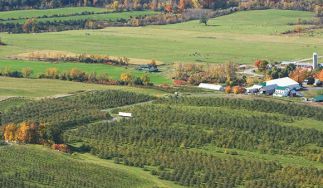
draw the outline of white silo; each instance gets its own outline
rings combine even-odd
[[[318,54],[317,53],[313,53],[313,66],[312,64],[314,70],[315,69],[318,67]]]

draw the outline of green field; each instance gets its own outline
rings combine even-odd
[[[318,37],[313,37],[293,35],[283,35],[279,33],[295,28],[286,24],[293,22],[297,22],[298,18],[305,20],[310,20],[314,19],[314,14],[310,12],[300,11],[272,10],[258,10],[254,11],[237,12],[233,14],[209,20],[209,26],[205,26],[196,21],[192,21],[184,23],[161,26],[134,27],[112,27],[101,30],[69,31],[54,33],[28,34],[23,34],[15,35],[2,33],[2,39],[9,45],[0,47],[0,57],[3,58],[7,56],[37,50],[56,50],[80,53],[104,54],[116,56],[126,56],[131,58],[152,59],[163,61],[167,63],[180,62],[195,62],[222,63],[228,61],[251,64],[257,59],[266,59],[271,61],[290,60],[310,57],[313,52],[323,53],[323,39]]]
[[[13,18],[17,19],[24,18],[28,17],[28,18],[45,16],[62,15],[67,15],[85,12],[94,12],[96,13],[105,12],[108,10],[103,8],[85,7],[69,7],[67,8],[48,9],[44,10],[24,10],[6,11],[0,12],[0,18],[3,19],[8,19]]]
[[[94,84],[90,84],[82,83],[67,81],[54,80],[40,79],[34,79],[12,78],[0,77],[0,96],[29,97],[42,97],[58,95],[63,95],[82,91],[91,90],[99,90],[114,89],[118,89],[126,91],[130,91],[152,95],[156,95],[159,96],[165,94],[164,92],[158,90],[150,89],[146,89],[124,86],[113,86]]]
[[[118,19],[129,19],[130,17],[134,17],[148,15],[156,14],[156,12],[152,11],[141,11],[119,12],[112,13],[114,12],[112,12],[104,14],[100,14],[80,15],[74,15],[70,16],[67,14],[71,14],[80,13],[84,11],[90,11],[95,10],[95,12],[106,12],[106,10],[104,9],[85,7],[87,8],[67,8],[59,9],[57,12],[56,9],[52,9],[48,14],[44,11],[38,10],[26,11],[28,13],[24,13],[25,11],[13,11],[15,12],[11,14],[5,12],[5,18],[12,18],[10,17],[11,15],[13,19],[14,18],[24,17],[20,14],[23,14],[28,15],[28,18],[39,16],[43,16],[44,14],[48,16],[52,16],[55,14],[60,14],[65,15],[67,16],[48,18],[38,18],[37,21],[41,22],[45,22],[49,21],[50,22],[57,21],[78,20],[109,20],[114,21]],[[25,23],[26,19],[20,19],[16,20],[4,21],[0,22],[1,23]],[[33,16],[30,16],[29,12],[31,12]],[[69,12],[69,9],[71,9],[71,12]]]
[[[55,67],[61,72],[65,72],[71,70],[72,68],[76,68],[85,72],[88,73],[96,72],[98,75],[103,73],[107,73],[112,79],[116,80],[120,79],[120,75],[123,73],[130,73],[136,76],[140,76],[145,73],[141,71],[134,70],[134,68],[129,67],[125,67],[115,66],[103,64],[97,64],[75,63],[52,63],[32,61],[27,61],[5,60],[0,60],[0,70],[5,68],[9,68],[11,70],[21,70],[27,67],[31,68],[33,71],[32,77],[36,77],[41,74],[44,74],[47,69]],[[164,77],[162,73],[148,73],[152,83],[158,84],[165,83],[171,83],[171,79]]]

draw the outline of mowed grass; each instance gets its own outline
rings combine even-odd
[[[143,180],[145,180],[150,183],[151,188],[152,187],[165,188],[182,188],[185,186],[182,186],[170,181],[162,180],[156,176],[151,175],[149,171],[145,171],[141,168],[135,167],[131,167],[120,164],[116,164],[111,160],[107,160],[101,159],[88,153],[84,153],[86,154],[78,154],[76,158],[91,163],[101,166],[121,171],[124,171],[134,176],[135,177],[139,177]],[[150,186],[143,186],[148,188]]]
[[[9,44],[6,46],[0,46],[0,58],[5,58],[6,56],[38,50],[57,50],[78,53],[103,54],[115,56],[145,59],[154,59],[162,61],[166,63],[181,62],[223,63],[228,61],[251,64],[257,59],[266,59],[272,61],[293,60],[307,58],[315,51],[323,55],[323,38],[315,37],[292,35],[283,35],[279,33],[295,28],[287,24],[291,22],[297,22],[298,18],[305,20],[314,19],[314,14],[310,12],[300,11],[276,10],[257,10],[255,11],[245,11],[209,20],[209,26],[205,26],[197,21],[192,21],[184,23],[160,26],[132,27],[111,27],[101,30],[68,31],[55,33],[27,34],[21,34],[17,35],[9,34],[1,34],[4,42]]]
[[[77,15],[60,17],[46,18],[38,18],[37,21],[40,22],[44,22],[51,21],[49,22],[59,21],[78,20],[109,20],[114,21],[120,19],[129,19],[132,17],[136,17],[140,16],[157,14],[157,12],[151,11],[131,11],[127,12],[112,12],[105,14],[99,14],[81,15]],[[26,19],[18,19],[20,20],[2,21],[2,23],[9,23],[7,22],[16,23],[25,23]],[[82,11],[78,12],[73,12],[76,13],[81,13]],[[28,16],[29,19],[31,17],[27,14]],[[68,14],[67,12],[65,15],[69,15]],[[74,14],[72,13],[68,13],[70,14]],[[91,10],[92,9],[88,10],[91,11]],[[103,9],[102,12],[104,12]]]
[[[97,64],[75,63],[53,63],[34,61],[10,60],[0,60],[0,70],[5,68],[9,68],[11,70],[21,70],[27,67],[31,68],[33,71],[32,77],[36,78],[39,74],[44,74],[48,68],[57,68],[61,72],[65,72],[70,70],[74,68],[90,73],[94,72],[98,75],[104,73],[108,74],[112,79],[116,80],[120,79],[120,75],[123,73],[130,73],[136,76],[140,76],[144,74],[144,71],[138,71],[133,68],[122,67],[103,64]],[[160,73],[147,73],[150,78],[152,83],[156,84],[167,83],[171,83],[171,80],[165,77]]]
[[[121,90],[141,93],[151,95],[157,96],[161,96],[166,93],[155,89],[140,88],[125,86],[113,86],[94,84],[81,83],[77,82],[56,80],[38,79],[10,78],[4,77],[0,77],[0,96],[5,97],[9,96],[16,97],[37,97],[58,96],[78,92],[90,90],[98,90],[117,89]]]
[[[68,7],[66,8],[49,9],[39,10],[34,10],[36,9],[28,10],[24,10],[6,11],[0,12],[0,19],[8,19],[13,18],[17,19],[24,18],[28,17],[28,18],[45,16],[62,15],[67,15],[85,12],[94,12],[96,13],[105,12],[108,10],[103,8],[87,7]]]
[[[323,164],[319,162],[315,161],[311,161],[306,159],[303,157],[289,155],[269,154],[261,153],[258,151],[247,151],[238,149],[220,148],[212,145],[208,145],[197,149],[190,149],[193,151],[204,152],[208,154],[223,158],[233,157],[238,159],[245,160],[251,160],[251,159],[255,160],[275,161],[285,166],[309,167],[315,167],[313,168],[323,169]],[[236,153],[233,155],[229,154],[231,153]]]

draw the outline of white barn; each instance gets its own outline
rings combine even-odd
[[[219,91],[223,91],[224,89],[225,88],[221,85],[219,85],[204,83],[200,83],[198,87],[200,88],[214,90]]]
[[[294,89],[298,90],[302,88],[301,87],[299,83],[288,77],[283,77],[285,78],[281,78],[272,80],[265,82],[266,84],[266,86],[271,86],[273,85],[277,87],[277,86],[281,87],[285,87],[290,89]]]

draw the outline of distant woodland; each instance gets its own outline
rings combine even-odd
[[[323,5],[323,0],[243,0],[245,1],[239,0],[168,0],[170,1],[162,0],[0,0],[0,10],[2,11],[6,10],[21,9],[30,9],[32,8],[39,9],[56,8],[70,6],[87,6],[104,7],[111,4],[115,4],[115,3],[127,5],[135,5],[139,7],[149,8],[156,9],[161,8],[165,6],[185,8],[207,8],[216,9],[223,8],[234,7],[240,6],[241,8],[250,9],[273,8],[291,9],[300,10],[314,10]]]

